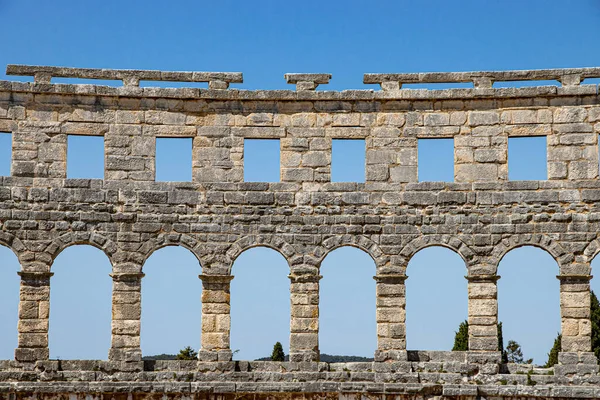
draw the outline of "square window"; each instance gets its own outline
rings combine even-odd
[[[11,163],[12,153],[12,133],[0,132],[0,176],[10,176]]]
[[[427,181],[432,182],[454,182],[454,138],[437,138],[435,139],[418,139],[418,181],[423,182]]]
[[[249,182],[280,182],[280,143],[279,139],[244,139],[244,181]]]
[[[547,180],[547,148],[545,135],[538,137],[514,137],[508,138],[508,176],[509,180]]]
[[[156,181],[190,182],[192,178],[192,138],[156,138],[156,160],[155,158]]]
[[[365,182],[365,167],[366,147],[364,139],[332,139],[331,182],[357,182],[361,183]]]
[[[68,135],[67,148],[67,178],[104,179],[104,136],[88,136]]]

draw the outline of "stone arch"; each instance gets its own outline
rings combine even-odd
[[[590,265],[595,258],[600,252],[600,238],[596,238],[591,242],[587,245],[583,252],[584,257],[587,264]]]
[[[525,246],[531,246],[539,248],[549,253],[557,263],[560,271],[566,266],[574,260],[574,256],[566,251],[559,242],[543,234],[519,234],[513,235],[500,241],[494,248],[490,257],[490,264],[494,269],[494,273],[497,274],[499,264],[505,255],[513,249]]]
[[[203,269],[202,254],[202,247],[203,243],[188,235],[182,234],[172,234],[162,234],[153,239],[146,241],[142,246],[140,250],[141,257],[140,264],[143,271],[143,267],[150,256],[159,249],[170,246],[180,246],[187,249],[195,256],[199,263],[201,270]]]
[[[113,267],[114,265],[113,255],[117,252],[117,247],[114,242],[102,235],[95,232],[68,232],[53,240],[44,252],[48,256],[49,260],[48,267],[50,268],[57,256],[67,248],[76,245],[90,245],[104,252]]]
[[[317,265],[320,266],[322,261],[332,252],[338,248],[348,246],[357,248],[368,254],[373,260],[378,271],[389,263],[389,258],[385,255],[376,242],[362,235],[342,235],[340,236],[335,236],[325,239],[322,244],[323,250],[319,252]]]
[[[410,261],[419,251],[429,247],[439,246],[447,248],[455,252],[462,258],[470,275],[470,267],[474,265],[476,261],[476,254],[465,242],[455,236],[447,235],[424,235],[411,240],[408,244],[404,246],[400,253],[400,254],[403,259],[402,268],[404,273]]]
[[[273,235],[250,235],[241,238],[234,242],[226,252],[227,264],[227,273],[231,274],[234,261],[245,251],[255,247],[266,247],[274,250],[283,256],[290,267],[294,261],[293,260],[295,250],[293,246],[282,239]]]
[[[10,249],[14,253],[18,260],[21,266],[23,264],[23,257],[27,250],[26,248],[19,238],[7,232],[0,231],[0,245],[4,246]]]

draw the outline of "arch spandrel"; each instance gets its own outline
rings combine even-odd
[[[15,236],[8,232],[0,231],[0,245],[4,246],[10,249],[15,255],[19,261],[19,263],[23,266],[26,260],[27,249],[21,240]]]
[[[590,242],[585,248],[583,252],[583,258],[581,261],[586,264],[591,265],[591,264],[594,260],[600,253],[600,237],[598,237]]]

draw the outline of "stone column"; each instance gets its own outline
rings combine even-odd
[[[375,361],[399,360],[403,361],[407,361],[406,344],[406,329],[405,325],[406,319],[406,289],[405,285],[406,275],[381,275],[373,277],[376,281],[376,316],[378,345],[375,355]]]
[[[34,272],[20,271],[18,273],[21,278],[20,289],[20,297],[18,317],[18,347],[15,351],[15,360],[23,362],[34,362],[40,360],[47,360],[49,356],[48,339],[49,317],[50,283],[51,272]]]
[[[561,349],[559,356],[559,360],[561,364],[575,364],[577,363],[596,364],[596,359],[591,351],[591,337],[590,286],[589,282],[592,277],[589,275],[563,275],[556,276],[560,281],[561,334],[562,332]]]
[[[231,361],[232,357],[232,352],[230,348],[230,328],[231,324],[230,309],[230,282],[234,277],[230,275],[199,275],[203,285],[202,294],[202,316],[201,321],[202,325],[201,346],[198,356],[201,361]]]
[[[319,361],[319,280],[323,277],[316,274],[305,273],[297,274],[293,273],[289,276],[291,283],[290,289],[291,303],[290,336],[290,361],[297,362]]]
[[[134,273],[115,273],[110,275],[113,279],[111,342],[111,348],[109,352],[109,360],[113,361],[134,362],[140,362],[142,355],[140,344],[141,316],[141,280],[144,276],[142,272]]]
[[[499,352],[498,347],[498,331],[497,327],[498,321],[497,281],[500,277],[496,275],[473,275],[465,277],[468,281],[468,312],[469,334],[469,350],[474,351]]]

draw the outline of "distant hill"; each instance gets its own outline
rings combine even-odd
[[[356,356],[346,356],[336,355],[320,354],[320,362],[336,363],[341,362],[372,362],[373,358],[364,357]],[[176,355],[172,354],[161,354],[157,355],[145,356],[141,360],[176,360]],[[271,361],[270,357],[265,357],[254,360],[257,361]],[[289,361],[289,357],[287,354],[285,357],[285,361]]]
[[[172,354],[160,354],[158,355],[146,356],[142,357],[142,360],[146,361],[147,360],[176,360],[176,355]]]

